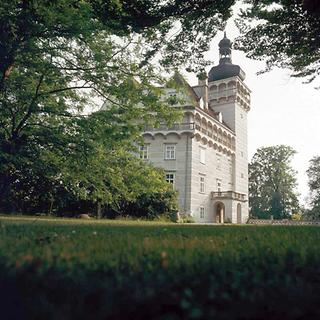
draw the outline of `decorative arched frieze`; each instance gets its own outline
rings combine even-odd
[[[201,139],[201,135],[198,133],[195,134],[195,139],[198,141],[202,140]]]
[[[142,132],[142,136],[145,138],[149,138],[153,140],[155,139],[154,135],[153,134],[148,132],[144,132],[143,134]]]
[[[220,83],[218,87],[219,91],[225,90],[226,88],[226,84],[224,83]]]
[[[208,143],[208,139],[206,137],[202,137],[201,142],[203,143],[201,144],[207,145]]]
[[[181,137],[180,133],[179,133],[175,131],[168,131],[167,135],[166,133],[166,138],[167,138],[171,136],[175,136],[179,139],[181,139]]]
[[[155,139],[157,136],[162,138],[165,139],[166,139],[166,134],[165,134],[161,132],[156,132],[154,135]]]
[[[233,81],[229,81],[227,85],[228,85],[228,88],[235,88],[236,86],[236,81],[232,80]]]

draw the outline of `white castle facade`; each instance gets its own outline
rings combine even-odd
[[[176,74],[175,79],[185,90],[184,105],[180,106],[183,111],[183,120],[170,128],[164,125],[157,128],[147,128],[143,134],[144,144],[141,148],[140,153],[141,157],[150,161],[157,167],[165,169],[166,180],[171,183],[178,194],[180,215],[191,215],[197,223],[245,223],[248,218],[248,166],[247,143],[247,114],[250,109],[250,91],[244,82],[245,74],[239,66],[232,64],[231,57],[231,41],[225,37],[219,42],[220,58],[219,65],[212,68],[208,74],[201,77],[197,86],[191,87],[183,78]],[[178,94],[174,89],[168,89],[168,94]]]

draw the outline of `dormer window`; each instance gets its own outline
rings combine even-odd
[[[204,101],[202,97],[199,102],[199,105],[201,109],[204,109]]]

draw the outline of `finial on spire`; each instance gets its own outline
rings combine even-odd
[[[226,33],[226,31],[224,31],[224,38],[227,38]]]

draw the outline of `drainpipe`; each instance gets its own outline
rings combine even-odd
[[[185,189],[184,206],[184,211],[186,215],[187,210],[188,200],[187,201],[188,191],[187,189],[188,185],[188,176],[189,178],[188,171],[189,153],[189,141],[190,139],[188,133],[187,136],[186,147],[185,164]],[[190,186],[191,188],[191,185]]]

